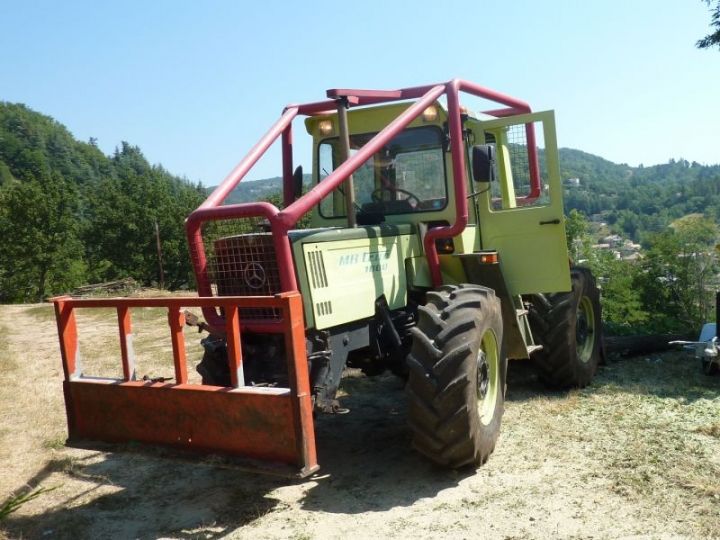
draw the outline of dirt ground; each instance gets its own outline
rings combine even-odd
[[[400,538],[720,538],[720,377],[703,376],[696,362],[679,352],[613,361],[601,370],[592,386],[580,391],[553,393],[541,386],[529,363],[511,363],[508,396],[500,441],[488,463],[477,471],[454,472],[437,469],[410,449],[402,381],[391,376],[371,378],[355,376],[344,379],[342,403],[350,414],[319,417],[316,428],[321,472],[306,480],[291,480],[219,468],[206,460],[191,464],[154,453],[89,451],[63,447],[66,431],[61,383],[62,373],[55,323],[50,305],[0,307],[0,502],[38,488],[48,489],[0,522],[0,537],[24,538]],[[102,312],[81,322],[85,360],[99,369],[118,370],[115,319],[112,312]],[[144,357],[169,358],[169,341],[158,341],[162,328],[135,337],[141,364]],[[149,311],[136,316],[136,327],[163,320],[163,315]],[[197,333],[187,332],[189,357],[199,354]],[[148,370],[163,371],[150,362]]]

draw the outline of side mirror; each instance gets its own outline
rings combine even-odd
[[[296,200],[302,196],[303,178],[303,169],[300,164],[295,170],[293,174],[292,180],[293,196],[293,200]]]
[[[486,144],[478,145],[472,147],[472,166],[473,178],[475,182],[490,182],[495,181],[495,149],[494,145]]]

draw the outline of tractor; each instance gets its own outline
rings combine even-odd
[[[63,354],[70,442],[89,439],[117,442],[133,440],[291,464],[304,476],[317,470],[313,424],[314,414],[347,412],[336,397],[345,368],[358,368],[371,377],[387,370],[407,380],[408,418],[414,448],[438,465],[453,468],[482,466],[495,447],[503,414],[508,359],[535,361],[543,380],[554,387],[583,387],[591,381],[601,357],[601,320],[599,293],[590,270],[571,265],[566,247],[561,182],[553,112],[532,112],[527,103],[467,81],[455,79],[445,83],[395,90],[330,89],[322,101],[287,106],[278,121],[185,223],[198,289],[198,298],[85,300],[55,298]],[[74,308],[117,307],[122,349],[123,378],[110,383],[84,376],[77,358]],[[177,381],[138,381],[134,374],[129,309],[149,305],[168,307]],[[222,204],[231,192],[278,137],[282,147],[282,206],[265,202]],[[186,323],[209,333],[202,341],[201,385],[188,384],[181,334]],[[292,121],[301,115],[312,142],[312,183],[307,188],[302,167],[294,167]],[[496,104],[494,109],[473,113],[459,103],[464,93]],[[204,321],[180,307],[201,307]]]

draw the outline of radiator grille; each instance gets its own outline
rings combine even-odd
[[[206,248],[207,271],[213,294],[219,296],[262,296],[273,295],[281,291],[277,259],[271,233],[257,232],[244,232],[262,230],[261,220],[229,220],[225,221],[208,223],[203,228],[203,235]],[[277,309],[254,308],[244,308],[239,311],[242,319],[275,319],[281,317]],[[227,234],[239,231],[242,234]],[[247,223],[253,221],[257,223]]]

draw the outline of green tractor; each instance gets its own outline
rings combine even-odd
[[[322,101],[286,107],[278,121],[185,223],[199,294],[198,298],[54,299],[63,365],[69,443],[134,441],[279,463],[304,477],[318,470],[313,415],[344,411],[336,397],[344,369],[353,366],[372,376],[387,370],[407,380],[408,418],[415,448],[437,464],[453,468],[482,465],[495,447],[503,414],[508,359],[535,361],[545,382],[557,387],[582,387],[591,381],[601,356],[601,319],[598,290],[588,269],[570,267],[566,244],[553,112],[533,112],[525,102],[457,78],[446,83],[390,91],[334,89]],[[75,311],[86,308],[115,308],[118,316],[122,378],[89,376],[82,366]],[[131,309],[167,308],[175,374],[172,379],[137,378],[133,348]],[[223,204],[229,194],[277,138],[282,142],[283,209],[267,202]],[[293,119],[305,115],[305,128],[312,138],[312,187],[304,190],[302,169],[293,167]],[[197,368],[203,384],[190,384],[183,335],[186,322],[210,333],[203,340],[204,356]],[[497,104],[497,108],[474,114],[459,105],[463,92]],[[180,310],[184,307],[202,308],[205,321]]]
[[[188,221],[188,232],[201,296],[264,296],[296,290],[302,295],[309,382],[314,412],[343,411],[336,398],[344,368],[355,367],[372,376],[387,370],[407,379],[408,412],[414,447],[437,464],[454,468],[484,463],[495,447],[505,404],[507,359],[535,361],[545,382],[555,387],[583,387],[591,381],[601,356],[601,320],[598,289],[588,269],[571,267],[566,248],[561,184],[553,112],[532,112],[526,103],[465,81],[454,80],[444,84],[389,91],[329,89],[327,101],[287,107],[281,119]],[[288,343],[272,328],[279,323],[277,309],[239,309],[242,332],[242,382],[246,386],[285,386],[288,375],[282,357]],[[283,211],[266,203],[222,206],[225,198],[274,139],[283,135]],[[204,309],[210,336],[203,340],[206,352],[198,368],[206,385],[231,386],[225,337],[222,311]],[[303,171],[293,168],[291,119],[300,113],[306,115],[305,128],[313,140],[312,187],[303,194]],[[459,104],[461,91],[501,104],[500,108],[473,115]],[[307,228],[293,228],[306,213],[310,215]]]

